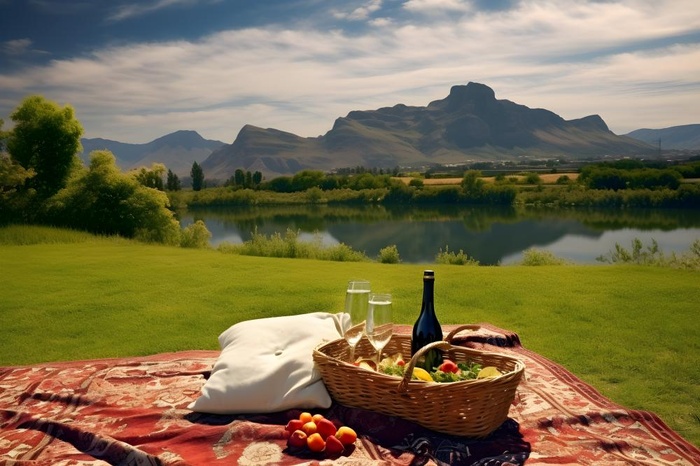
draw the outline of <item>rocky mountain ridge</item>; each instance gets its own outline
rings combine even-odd
[[[335,120],[331,130],[322,136],[309,138],[276,129],[245,125],[231,144],[205,139],[195,131],[177,131],[145,144],[130,144],[98,138],[82,140],[84,150],[81,156],[86,163],[91,150],[108,149],[115,154],[119,167],[126,170],[150,165],[154,162],[162,163],[181,177],[188,177],[193,162],[201,163],[206,179],[222,181],[232,176],[235,170],[260,171],[267,179],[282,175],[291,175],[303,169],[330,171],[358,166],[383,168],[406,167],[425,167],[435,164],[462,164],[479,161],[513,160],[520,157],[577,159],[607,156],[653,156],[658,154],[658,140],[662,139],[663,149],[700,149],[700,125],[687,125],[659,130],[639,130],[620,136],[613,134],[600,116],[594,115],[568,121],[546,109],[532,108],[509,101],[496,99],[495,92],[486,85],[471,82],[466,85],[453,86],[447,97],[434,101],[423,107],[399,104],[374,110],[354,110]]]
[[[336,120],[331,130],[319,137],[306,138],[274,129],[265,129],[247,125],[242,128],[235,141],[216,150],[201,165],[210,178],[225,178],[238,168],[261,171],[267,177],[292,174],[303,169],[331,170],[358,166],[388,168],[399,166],[427,166],[433,164],[456,164],[477,161],[513,159],[522,156],[545,158],[559,157],[576,158],[610,155],[627,156],[651,154],[654,149],[650,144],[612,133],[600,116],[594,115],[567,121],[549,110],[535,109],[506,100],[497,100],[494,91],[486,85],[471,82],[467,85],[453,86],[446,98],[430,102],[426,107],[399,105],[364,111],[352,111],[345,117]]]

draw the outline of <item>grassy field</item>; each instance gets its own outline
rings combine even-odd
[[[397,322],[412,324],[419,312],[424,265],[331,262],[295,259],[274,259],[223,254],[213,250],[195,250],[142,244],[116,238],[100,238],[79,234],[51,235],[48,244],[41,230],[35,237],[0,228],[0,268],[3,280],[0,296],[0,365],[29,364],[44,361],[135,355],[190,349],[218,349],[217,336],[232,324],[246,319],[318,311],[341,311],[346,280],[360,276],[371,281],[374,290],[393,292]],[[629,408],[653,411],[681,435],[700,447],[700,322],[698,318],[699,272],[644,266],[521,266],[475,267],[436,265],[436,309],[443,324],[487,322],[518,332],[525,346],[561,364],[608,397]]]

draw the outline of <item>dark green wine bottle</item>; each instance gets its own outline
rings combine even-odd
[[[411,350],[412,356],[421,348],[426,345],[435,341],[439,341],[443,339],[441,326],[436,315],[434,305],[434,271],[425,269],[423,277],[423,294],[420,314],[413,327],[411,345]],[[430,350],[425,355],[425,359],[421,365],[426,371],[431,371],[442,363],[442,352],[439,350]]]

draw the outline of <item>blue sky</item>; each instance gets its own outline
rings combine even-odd
[[[0,116],[10,128],[10,114],[26,95],[40,94],[59,103],[72,105],[86,130],[85,135],[141,144],[180,129],[194,129],[206,138],[232,142],[243,125],[250,124],[314,137],[326,133],[336,118],[351,112],[399,104],[423,106],[447,95],[451,86],[475,81],[493,87],[497,97],[535,108],[546,108],[569,120],[598,113],[618,135],[640,128],[659,128],[700,122],[700,3],[696,0],[142,0],[0,0]]]

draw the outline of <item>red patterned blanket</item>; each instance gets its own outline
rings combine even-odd
[[[263,415],[206,415],[189,411],[186,406],[197,397],[219,351],[190,351],[141,357],[66,362],[0,368],[0,464],[7,465],[291,465],[304,464],[391,465],[455,464],[484,466],[574,464],[700,465],[700,451],[673,432],[652,413],[628,410],[609,401],[560,366],[522,347],[517,335],[485,324],[480,331],[456,338],[455,343],[514,354],[525,362],[526,372],[510,411],[509,419],[487,439],[471,439],[441,435],[402,420],[335,404],[327,411],[318,411],[355,428],[360,437],[353,452],[334,461],[289,455],[282,430],[288,419],[299,414],[293,411]]]

